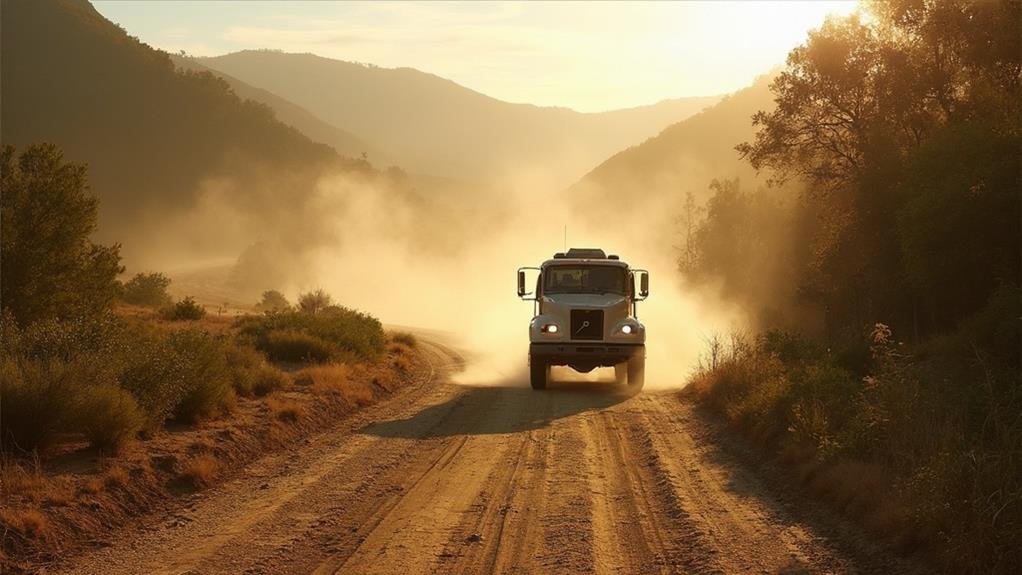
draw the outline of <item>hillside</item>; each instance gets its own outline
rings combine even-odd
[[[92,190],[100,198],[100,240],[123,242],[127,261],[170,249],[219,250],[245,244],[245,235],[278,232],[284,224],[307,230],[282,219],[293,218],[279,206],[296,213],[313,190],[314,177],[326,167],[349,172],[369,173],[365,162],[340,159],[327,145],[316,143],[295,129],[278,121],[266,105],[242,101],[225,82],[210,74],[178,73],[168,55],[138,41],[104,18],[85,0],[30,1],[4,0],[2,7],[3,85],[2,142],[20,147],[45,140],[57,144],[70,161],[87,163]],[[217,226],[199,226],[192,213],[199,205]],[[175,231],[174,223],[190,226]]]
[[[392,163],[386,154],[376,147],[353,134],[324,121],[300,106],[270,92],[250,85],[228,74],[208,68],[192,58],[171,54],[170,57],[178,69],[201,73],[208,72],[223,79],[237,96],[243,100],[251,100],[265,105],[272,109],[278,120],[300,131],[314,141],[327,144],[342,156],[353,158],[361,158],[364,154],[371,163],[377,166],[386,166]]]
[[[741,161],[734,148],[737,144],[751,139],[754,134],[751,118],[756,111],[773,108],[773,99],[769,90],[770,76],[762,76],[751,86],[726,97],[716,104],[689,118],[669,126],[658,135],[642,143],[619,152],[593,169],[567,191],[568,197],[577,204],[600,205],[611,211],[626,207],[637,199],[648,199],[670,195],[681,197],[688,191],[700,196],[713,178],[738,178],[749,182],[757,176],[747,162]]]
[[[247,51],[197,60],[202,64],[292,101],[333,125],[356,133],[392,154],[395,162],[410,171],[474,180],[510,177],[524,171],[543,170],[556,181],[567,184],[614,152],[656,134],[665,126],[678,121],[717,101],[717,97],[673,99],[650,106],[604,113],[586,114],[563,108],[546,108],[500,101],[434,75],[408,68],[387,69],[324,58],[309,54],[291,54],[269,51]]]

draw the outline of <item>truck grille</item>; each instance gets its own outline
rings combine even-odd
[[[574,340],[601,340],[603,337],[604,325],[604,314],[603,310],[593,310],[573,309],[570,313],[570,319],[571,331],[570,338]]]

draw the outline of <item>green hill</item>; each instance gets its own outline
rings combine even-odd
[[[702,196],[713,178],[738,178],[750,182],[758,178],[747,162],[741,160],[734,148],[739,143],[752,139],[754,133],[751,118],[756,111],[773,108],[773,99],[769,90],[770,76],[762,76],[751,86],[726,97],[716,104],[691,117],[667,127],[659,135],[617,153],[592,170],[567,191],[568,197],[579,205],[600,206],[610,212],[627,208],[638,200],[669,196],[683,197],[687,191]]]
[[[285,225],[302,230],[295,216],[314,191],[315,177],[327,168],[355,173],[372,173],[366,162],[341,159],[331,148],[278,121],[268,106],[240,99],[224,81],[210,74],[177,71],[169,56],[137,40],[104,18],[85,0],[4,0],[2,7],[2,140],[20,147],[45,140],[57,144],[70,160],[87,163],[92,190],[100,199],[100,241],[122,241],[126,258],[171,249],[225,248],[227,231],[238,232],[232,239],[234,248],[250,233],[280,234]],[[204,202],[216,204],[217,210],[204,210],[214,227],[187,221],[192,209]],[[178,223],[194,223],[174,233],[171,226],[177,217]]]

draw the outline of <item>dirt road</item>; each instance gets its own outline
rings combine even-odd
[[[196,495],[176,512],[148,519],[64,567],[71,573],[458,573],[663,573],[894,572],[906,569],[851,528],[791,496],[781,496],[733,440],[673,394],[648,392],[635,395],[610,384],[571,384],[538,393],[525,386],[475,387],[448,383],[447,368],[457,361],[456,355],[437,344],[423,344],[435,370],[430,378],[292,451],[266,457],[218,488]]]

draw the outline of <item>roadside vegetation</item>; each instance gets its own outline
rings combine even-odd
[[[741,304],[753,319],[759,335],[713,338],[687,392],[721,413],[740,430],[793,464],[808,487],[910,551],[920,551],[941,569],[952,572],[1010,572],[1022,562],[1022,350],[1020,271],[1020,96],[1019,4],[1007,2],[916,2],[889,0],[870,3],[871,20],[854,16],[830,20],[789,54],[787,65],[772,85],[777,107],[754,116],[757,136],[737,149],[755,167],[772,174],[774,187],[745,190],[737,179],[720,178],[711,185],[712,196],[706,205],[685,204],[679,269],[692,285],[714,286],[723,298]]]
[[[119,246],[98,246],[88,240],[95,228],[97,204],[88,191],[84,168],[64,161],[57,148],[38,144],[17,154],[10,145],[3,149],[2,309],[0,317],[0,469],[4,488],[0,519],[0,566],[18,566],[21,561],[41,560],[65,546],[80,544],[83,534],[147,509],[149,503],[185,490],[206,488],[261,452],[331,423],[338,415],[371,403],[407,379],[410,364],[407,334],[390,343],[378,319],[338,305],[322,290],[300,295],[298,308],[289,305],[281,292],[268,291],[253,313],[236,316],[212,315],[191,296],[175,302],[168,291],[172,281],[159,272],[141,272],[122,284]],[[96,464],[74,473],[52,471],[50,463],[78,454],[88,454]],[[167,454],[151,460],[149,451]]]

